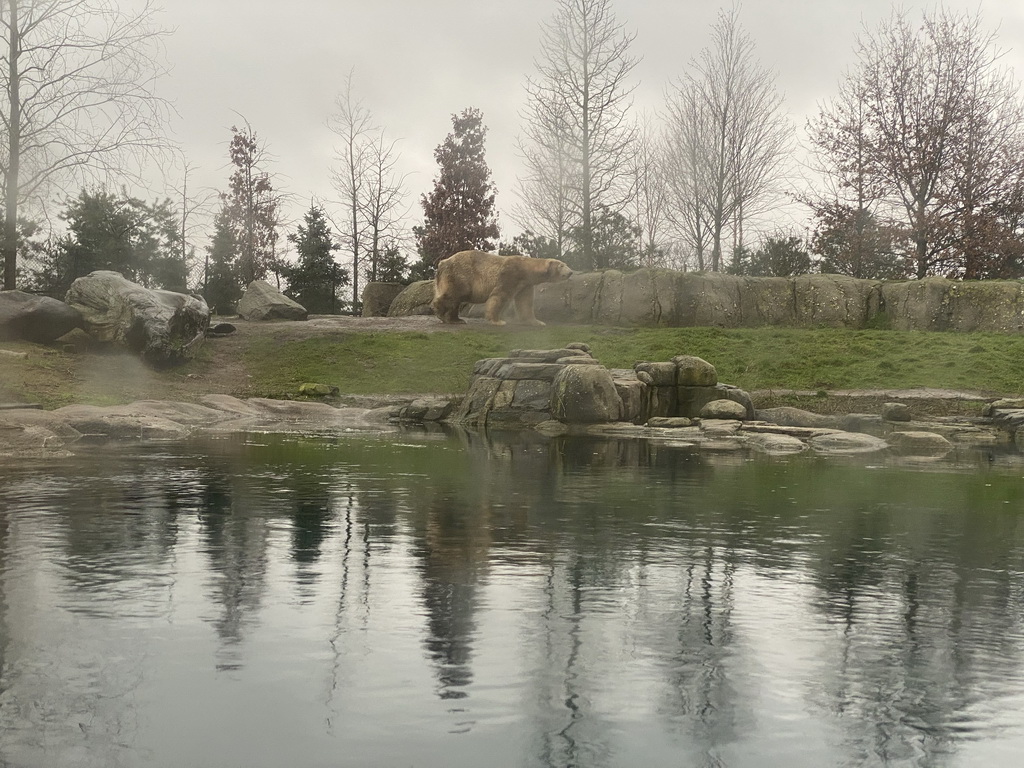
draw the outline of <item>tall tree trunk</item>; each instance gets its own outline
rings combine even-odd
[[[10,34],[9,67],[9,97],[10,103],[8,149],[9,167],[7,173],[5,193],[5,217],[3,237],[4,275],[4,290],[12,290],[16,288],[16,267],[18,234],[17,223],[20,152],[20,134],[21,120],[19,57],[20,41],[17,0],[9,0],[10,15],[9,28]]]

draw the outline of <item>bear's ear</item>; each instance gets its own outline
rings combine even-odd
[[[560,272],[560,266],[558,261],[554,259],[547,259],[547,267],[546,272],[549,277],[554,278],[559,276]]]

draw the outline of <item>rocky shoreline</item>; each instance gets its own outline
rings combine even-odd
[[[792,407],[755,409],[747,392],[719,383],[713,366],[698,358],[680,356],[667,363],[638,363],[633,370],[608,370],[591,357],[585,344],[574,344],[559,350],[512,350],[509,357],[481,360],[475,366],[473,383],[465,396],[353,396],[322,401],[302,400],[243,399],[223,394],[208,394],[195,403],[151,399],[118,406],[73,405],[49,411],[22,405],[0,405],[0,458],[61,457],[107,443],[180,440],[202,433],[283,433],[324,436],[392,432],[425,427],[487,431],[531,430],[551,440],[566,435],[639,440],[718,453],[744,451],[774,456],[807,452],[824,456],[882,453],[937,458],[962,449],[982,449],[1018,455],[1024,460],[1024,400],[979,401],[979,416],[917,417],[907,402],[885,402],[878,413],[819,414]],[[882,391],[872,396],[951,396],[963,393]]]

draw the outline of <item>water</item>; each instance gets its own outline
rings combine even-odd
[[[0,467],[0,766],[27,766],[296,766],[1017,766],[1024,749],[1024,470],[1017,458],[980,453],[911,466],[891,460],[756,459],[625,441],[405,434],[317,440],[254,435],[130,449],[102,449],[73,458]]]

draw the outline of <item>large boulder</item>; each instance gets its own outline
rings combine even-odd
[[[115,271],[97,271],[73,281],[66,297],[67,304],[82,315],[85,330],[98,341],[122,345],[141,356],[148,364],[160,368],[178,365],[194,357],[202,343],[209,323],[210,310],[201,298],[169,291],[148,289],[127,280]]]
[[[15,290],[0,292],[0,339],[21,339],[38,343],[50,343],[83,324],[82,315],[77,310],[58,300],[44,296],[38,296]]]
[[[602,366],[579,364],[568,364],[555,377],[551,387],[550,404],[552,417],[564,423],[573,424],[586,424],[619,421],[623,410],[621,400],[610,372]]]
[[[268,320],[306,320],[308,316],[307,310],[302,306],[282,293],[264,280],[255,280],[248,285],[237,306],[237,311],[240,317],[247,320],[261,321]]]
[[[389,307],[388,316],[393,317],[413,315],[429,315],[434,314],[431,306],[434,296],[434,280],[425,280],[412,283],[394,298]]]
[[[361,297],[362,309],[361,314],[365,317],[386,317],[393,301],[405,288],[405,284],[390,282],[368,282],[363,289]]]

